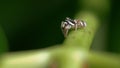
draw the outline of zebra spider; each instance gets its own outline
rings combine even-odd
[[[85,22],[82,20],[77,20],[75,19],[73,20],[68,17],[66,17],[65,21],[62,21],[61,24],[61,28],[65,38],[66,37],[67,37],[68,32],[70,29],[74,29],[77,30],[78,28],[82,28],[86,27],[86,22]]]

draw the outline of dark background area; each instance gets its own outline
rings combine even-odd
[[[9,45],[8,47],[9,51],[18,51],[25,50],[38,49],[42,48],[49,47],[52,45],[60,44],[63,42],[64,38],[61,31],[60,27],[61,21],[65,19],[66,16],[73,18],[78,9],[82,9],[80,8],[78,8],[78,1],[76,0],[28,0],[30,1],[24,0],[20,0],[14,1],[16,0],[11,0],[9,1],[4,1],[0,2],[0,23],[6,35]],[[106,51],[118,53],[120,53],[120,22],[119,17],[120,19],[120,13],[119,2],[116,1],[118,0],[111,0],[111,6],[110,15],[107,17],[108,31],[107,37],[108,35],[108,41],[107,39],[108,44],[106,46]],[[102,24],[104,24],[103,22]]]
[[[119,8],[120,4],[119,5],[120,2],[117,0],[111,0],[111,10],[109,22],[110,22],[109,24],[109,28],[108,32],[109,30],[108,37],[108,41],[107,50],[111,52],[118,53],[120,53],[120,6]]]
[[[66,16],[73,17],[77,9],[77,0],[29,0],[31,1],[23,0],[19,0],[15,1],[13,0],[9,0],[11,1],[7,1],[1,2],[0,7],[2,11],[0,11],[0,18],[1,18],[0,22],[4,30],[8,40],[9,46],[9,51],[13,51],[26,50],[36,49],[48,47],[52,45],[59,44],[63,42],[64,38],[62,34],[60,26],[61,24],[61,22]]]

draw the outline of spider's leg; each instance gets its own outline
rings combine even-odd
[[[68,34],[69,29],[65,29],[64,32],[64,37],[66,38]]]
[[[61,28],[62,32],[65,38],[66,37],[67,37],[69,29]]]
[[[71,30],[71,25],[66,25],[63,29],[62,27],[62,31],[64,35],[64,37],[67,37],[69,30],[70,28]]]
[[[77,21],[75,20],[74,20],[75,26],[74,27],[76,31],[78,27]]]

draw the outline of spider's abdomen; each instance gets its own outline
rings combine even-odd
[[[87,26],[86,22],[82,20],[78,21],[77,22],[78,28],[83,28]]]

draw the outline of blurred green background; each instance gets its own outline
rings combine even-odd
[[[90,2],[86,2],[83,6],[83,2],[84,0],[28,0],[30,1],[24,0],[13,0],[7,1],[9,0],[5,1],[1,1],[0,4],[0,52],[13,51],[17,51],[28,50],[44,48],[49,47],[56,44],[60,44],[63,42],[64,38],[61,31],[60,27],[61,21],[65,19],[66,15],[68,17],[74,18],[75,14],[80,10],[82,10],[82,9],[91,11],[97,14],[101,21],[101,25],[99,29],[95,39],[93,43],[92,49],[96,50],[100,49],[100,50],[112,52],[116,53],[120,53],[120,30],[119,32],[120,26],[119,28],[120,24],[119,17],[120,19],[120,13],[119,2],[116,1],[118,0],[110,0],[110,3],[108,0],[100,0],[103,1],[109,2],[110,6],[110,10],[107,10],[107,12],[103,13],[101,9],[107,9],[103,7],[97,7],[97,5],[105,5],[106,3],[100,4],[102,3],[97,2],[95,6],[90,6],[91,4]],[[92,0],[90,1],[94,1],[96,0]]]
[[[77,0],[76,1],[76,2],[73,0],[29,0],[31,1],[24,0],[20,0],[14,1],[16,0],[13,0],[9,1],[5,1],[1,2],[0,7],[1,8],[0,15],[0,23],[2,31],[4,31],[4,35],[3,33],[0,37],[4,37],[2,36],[5,35],[7,39],[7,42],[5,42],[0,45],[1,47],[0,49],[4,49],[2,47],[6,46],[6,43],[8,43],[8,50],[11,51],[16,51],[25,50],[36,49],[48,47],[52,45],[59,44],[63,42],[64,38],[62,34],[60,26],[61,22],[66,16],[73,17],[77,9]],[[3,39],[0,40],[1,41],[3,41]]]

